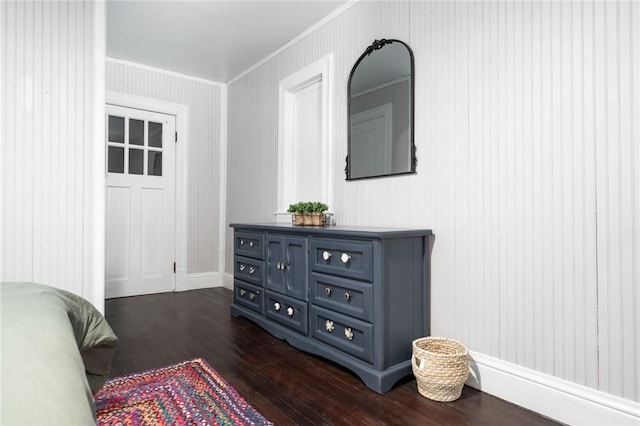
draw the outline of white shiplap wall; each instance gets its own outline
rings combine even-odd
[[[279,81],[330,52],[335,53],[334,135],[337,167],[335,212],[339,224],[423,227],[433,229],[436,236],[432,259],[432,334],[456,337],[477,353],[630,401],[640,401],[640,292],[638,288],[640,227],[639,222],[640,4],[630,2],[361,2],[229,85],[228,160],[230,164],[227,181],[227,221],[272,221],[277,197],[277,122]],[[378,38],[400,38],[413,47],[416,63],[416,114],[417,176],[345,182],[342,170],[346,153],[346,87],[349,70],[364,48]],[[226,270],[231,270],[232,251],[227,233]]]
[[[224,89],[222,85],[168,73],[119,61],[108,59],[106,73],[106,86],[108,90],[185,105],[188,109],[189,120],[188,137],[187,246],[187,273],[192,274],[219,273],[220,231],[220,205],[221,201],[220,186],[222,169],[221,154],[222,98]]]
[[[102,311],[104,305],[103,216],[100,212],[103,200],[95,188],[105,188],[101,173],[94,173],[96,164],[103,164],[105,150],[91,142],[104,135],[102,112],[104,97],[104,83],[101,69],[104,65],[104,4],[88,1],[59,1],[55,2],[0,2],[1,81],[0,86],[1,123],[0,130],[0,215],[1,244],[0,281],[34,281],[65,289],[85,297]]]

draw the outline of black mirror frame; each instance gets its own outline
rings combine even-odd
[[[416,148],[414,140],[415,126],[415,73],[414,56],[411,48],[403,41],[395,39],[382,39],[376,40],[369,46],[365,50],[354,65],[350,73],[348,81],[347,99],[348,103],[347,117],[348,143],[348,150],[345,169],[346,179],[348,181],[386,177],[412,174],[416,174],[417,165]],[[411,138],[410,142],[411,158],[411,170],[406,172],[392,173],[359,177],[355,178],[350,177],[351,165],[351,89],[353,76],[359,64],[368,56],[373,52],[380,49],[386,45],[392,43],[399,43],[405,46],[409,53],[410,59],[410,79],[411,85],[410,89],[411,97],[410,115],[411,125]]]

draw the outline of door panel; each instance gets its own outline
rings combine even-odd
[[[287,287],[286,292],[289,295],[302,300],[307,300],[307,268],[307,248],[308,244],[306,238],[297,238],[293,237],[286,240],[287,257],[286,282]]]
[[[107,195],[106,218],[106,298],[171,291],[174,290],[175,215],[174,204],[175,170],[175,116],[110,105],[106,105],[107,132],[106,136],[107,166],[106,191]]]
[[[107,210],[106,217],[106,234],[108,237],[106,240],[106,262],[107,280],[112,279],[128,279],[129,273],[130,245],[127,243],[130,239],[130,233],[128,216],[130,209],[130,188],[116,187],[108,187],[106,193],[107,198],[106,201]]]
[[[285,276],[280,266],[285,261],[284,250],[284,238],[269,236],[266,242],[266,269],[267,273],[266,282],[266,287],[277,292],[284,293],[285,289]]]
[[[158,276],[162,276],[162,222],[154,219],[156,212],[162,209],[163,199],[163,190],[156,188],[142,188],[141,193],[141,218],[140,216],[142,238],[141,239],[141,271],[143,277]]]

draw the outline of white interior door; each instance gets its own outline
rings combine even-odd
[[[322,158],[323,154],[322,137],[322,82],[319,80],[314,83],[294,93],[293,112],[294,139],[298,142],[293,146],[295,179],[289,179],[290,184],[294,186],[292,193],[295,194],[290,203],[306,200],[324,200],[322,184],[323,169]]]
[[[106,105],[106,144],[107,156],[106,201],[106,279],[105,297],[109,298],[172,291],[174,290],[175,215],[174,204],[175,170],[175,116],[111,105]]]

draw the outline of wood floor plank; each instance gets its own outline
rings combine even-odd
[[[106,317],[121,341],[112,366],[112,375],[117,376],[164,366],[201,356],[215,369],[257,410],[277,425],[523,425],[552,425],[556,423],[539,415],[477,390],[465,386],[459,400],[449,403],[440,403],[426,399],[417,392],[415,379],[408,377],[399,382],[390,392],[380,395],[368,389],[356,375],[336,364],[316,356],[302,352],[275,338],[250,321],[230,316],[232,292],[223,288],[208,289],[106,300]]]

